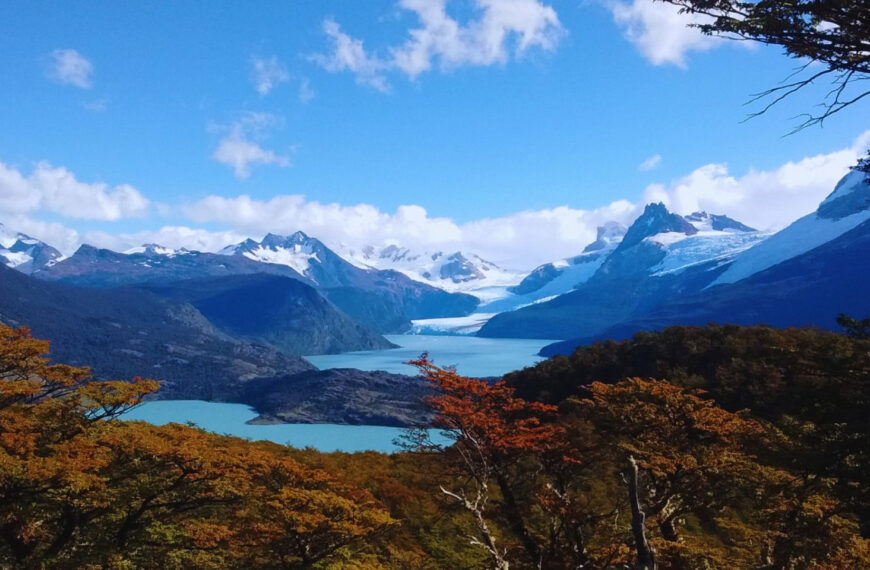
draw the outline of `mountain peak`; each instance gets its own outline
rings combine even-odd
[[[681,216],[670,212],[662,202],[657,203],[651,203],[646,206],[643,212],[628,229],[619,247],[621,250],[640,243],[644,238],[663,233],[674,232],[689,235],[698,234],[698,229]]]
[[[185,247],[177,250],[154,243],[147,243],[140,246],[129,249],[123,252],[126,255],[145,255],[149,257],[158,256],[174,256],[180,254],[190,253]]]
[[[710,214],[705,211],[698,211],[683,217],[698,230],[728,231],[745,232],[753,232],[757,230],[725,215],[715,214]]]
[[[30,274],[40,269],[53,265],[63,258],[62,254],[51,246],[39,240],[19,232],[11,231],[0,223],[0,263],[24,273]]]
[[[302,231],[297,231],[288,236],[271,233],[266,234],[262,240],[258,245],[269,248],[287,247],[294,245],[301,245],[311,240],[311,238]]]
[[[820,205],[817,211],[818,217],[825,219],[838,220],[866,210],[870,210],[870,184],[865,173],[854,169],[839,181],[834,190]]]
[[[622,240],[626,233],[627,229],[624,225],[611,221],[597,228],[597,233],[596,240],[585,247],[583,253],[599,251],[613,246],[617,244]]]

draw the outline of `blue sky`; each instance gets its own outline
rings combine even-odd
[[[855,107],[825,124],[787,137],[794,116],[821,100],[823,86],[788,100],[765,115],[742,124],[749,94],[774,85],[796,66],[774,48],[748,48],[734,42],[711,43],[685,27],[685,20],[648,1],[451,0],[442,14],[461,31],[452,36],[425,18],[439,1],[391,0],[366,2],[305,1],[243,4],[226,2],[120,3],[4,2],[0,8],[0,158],[7,175],[0,178],[0,221],[61,242],[67,250],[84,240],[110,246],[150,237],[208,247],[244,235],[303,228],[330,241],[403,241],[420,248],[454,243],[507,261],[525,234],[539,236],[539,227],[558,226],[557,247],[540,253],[540,245],[517,254],[519,264],[564,254],[588,241],[596,223],[607,217],[630,218],[645,199],[658,195],[676,209],[694,204],[679,190],[699,169],[708,168],[708,185],[695,191],[700,204],[757,216],[753,223],[778,227],[801,214],[829,190],[863,140],[870,103]],[[746,184],[753,173],[769,174],[787,187],[796,178],[813,181],[793,209],[765,218],[756,212],[774,198]],[[145,201],[80,212],[62,201],[103,187],[102,201],[130,199],[127,184]],[[535,224],[480,225],[482,219],[516,220],[518,212],[550,212]],[[783,164],[821,155],[808,173],[782,175]],[[740,184],[741,200],[710,198],[729,179]],[[79,185],[70,190],[57,182],[60,168]],[[43,193],[39,205],[22,205],[25,192]],[[355,53],[335,51],[340,40],[360,48]],[[430,40],[409,44],[415,29]],[[187,238],[160,228],[189,228]],[[482,236],[501,233],[506,237],[487,244]],[[270,70],[272,85],[255,74]]]

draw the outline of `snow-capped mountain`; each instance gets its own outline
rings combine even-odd
[[[697,212],[684,217],[673,213],[660,203],[649,204],[619,240],[620,229],[602,229],[594,247],[569,261],[538,268],[516,290],[522,294],[510,300],[527,302],[511,312],[501,312],[486,323],[479,333],[484,336],[512,336],[527,335],[545,338],[586,335],[662,303],[675,296],[699,290],[713,281],[736,256],[769,236],[726,216]],[[506,308],[509,298],[483,307],[479,310]]]
[[[590,279],[616,249],[625,250],[642,243],[648,243],[665,254],[655,265],[643,265],[653,275],[683,270],[697,263],[706,263],[713,260],[723,263],[762,240],[768,235],[726,216],[699,212],[684,216],[671,213],[661,204],[650,204],[629,230],[614,221],[599,227],[596,240],[584,249],[580,255],[540,266],[527,275],[520,284],[509,289],[513,293],[523,297],[527,303],[569,292]]]
[[[319,265],[325,262],[337,262],[326,252],[330,251],[320,241],[309,237],[301,231],[288,236],[282,236],[269,233],[259,242],[249,239],[237,244],[229,246],[218,252],[219,254],[241,256],[259,262],[283,265],[291,268],[298,273],[316,281],[312,264]]]
[[[709,214],[705,212],[696,212],[682,218],[697,231],[668,231],[645,237],[644,240],[661,246],[665,252],[665,256],[658,264],[651,268],[651,275],[659,275],[686,270],[696,264],[705,264],[713,262],[718,266],[728,263],[738,255],[768,238],[772,233],[759,231],[724,215]]]
[[[63,259],[62,253],[41,241],[22,233],[11,231],[0,223],[0,263],[26,274],[30,274],[38,270],[52,265]]]
[[[796,221],[767,240],[737,257],[731,265],[713,284],[734,283],[791,258],[807,252],[842,235],[870,218],[870,184],[865,173],[855,170],[846,175],[837,185],[834,190],[820,205],[816,211]]]
[[[465,316],[479,304],[478,298],[455,291],[445,291],[422,280],[416,280],[401,272],[391,269],[380,269],[358,262],[352,262],[336,253],[319,240],[299,231],[289,236],[268,234],[259,242],[250,239],[224,249],[220,253],[225,256],[292,268],[310,282],[346,313],[381,332],[403,332],[410,324],[407,319],[418,319]]]
[[[510,292],[527,298],[529,302],[546,297],[562,294],[572,290],[578,285],[587,281],[597,270],[608,256],[621,242],[627,230],[624,225],[614,222],[609,222],[597,228],[596,240],[584,248],[583,252],[576,256],[539,266],[526,276],[520,284],[510,288]]]
[[[94,247],[86,244],[79,247],[74,254],[52,265],[44,267],[34,272],[34,276],[46,280],[87,287],[108,287],[154,283],[165,283],[190,279],[261,273],[285,276],[304,281],[303,277],[288,267],[269,264],[260,264],[244,258],[230,258],[218,254],[180,249],[173,249],[154,244],[148,244],[130,249],[123,253]]]
[[[626,320],[613,322],[602,330],[545,348],[544,355],[569,354],[577,346],[603,338],[622,339],[644,330],[656,330],[672,325],[702,325],[712,322],[747,325],[763,323],[778,327],[809,326],[840,330],[835,318],[842,313],[860,317],[870,314],[870,300],[866,293],[870,275],[870,265],[866,261],[870,255],[870,183],[864,173],[855,171],[845,176],[816,211],[736,256],[714,282],[701,289],[672,297],[664,303],[636,313]]]
[[[162,246],[158,244],[151,243],[149,244],[144,244],[140,246],[131,248],[123,252],[125,255],[143,255],[148,257],[163,256],[170,258],[179,255],[195,253],[185,248],[175,249]]]
[[[399,271],[411,278],[449,291],[460,291],[475,294],[475,291],[491,287],[505,287],[516,284],[522,277],[522,273],[505,269],[473,253],[458,251],[447,253],[440,251],[418,251],[392,244],[383,247],[367,246],[358,249],[351,247],[343,247],[340,251],[345,258],[360,266]]]

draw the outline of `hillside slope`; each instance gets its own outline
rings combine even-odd
[[[0,321],[11,326],[29,326],[36,337],[52,339],[52,357],[57,361],[78,365],[92,366],[98,378],[150,377],[162,381],[159,397],[170,398],[219,400],[230,401],[242,384],[251,379],[312,370],[313,366],[302,358],[288,356],[272,348],[240,341],[218,330],[191,305],[161,298],[146,291],[131,289],[82,289],[37,280],[5,267],[0,267]]]

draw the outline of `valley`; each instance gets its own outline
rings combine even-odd
[[[429,422],[423,403],[426,392],[409,361],[425,353],[440,366],[455,366],[459,374],[492,379],[536,363],[542,355],[571,354],[575,347],[606,339],[621,339],[673,325],[720,323],[814,326],[838,331],[837,314],[870,314],[867,296],[852,284],[870,280],[866,263],[854,263],[870,254],[870,183],[856,170],[845,177],[815,211],[778,232],[759,231],[727,216],[697,212],[682,217],[653,202],[628,226],[608,222],[577,255],[522,272],[506,271],[474,254],[417,253],[399,247],[344,249],[343,255],[300,231],[288,236],[269,234],[259,241],[250,239],[212,253],[147,244],[121,253],[84,245],[67,257],[48,244],[4,227],[0,236],[0,323],[31,326],[34,334],[54,339],[53,352],[66,363],[91,365],[97,378],[109,378],[143,374],[162,380],[162,388],[152,397],[166,401],[179,421],[197,421],[208,407],[194,404],[189,418],[178,401],[191,400],[254,406],[261,423],[409,426]]]

